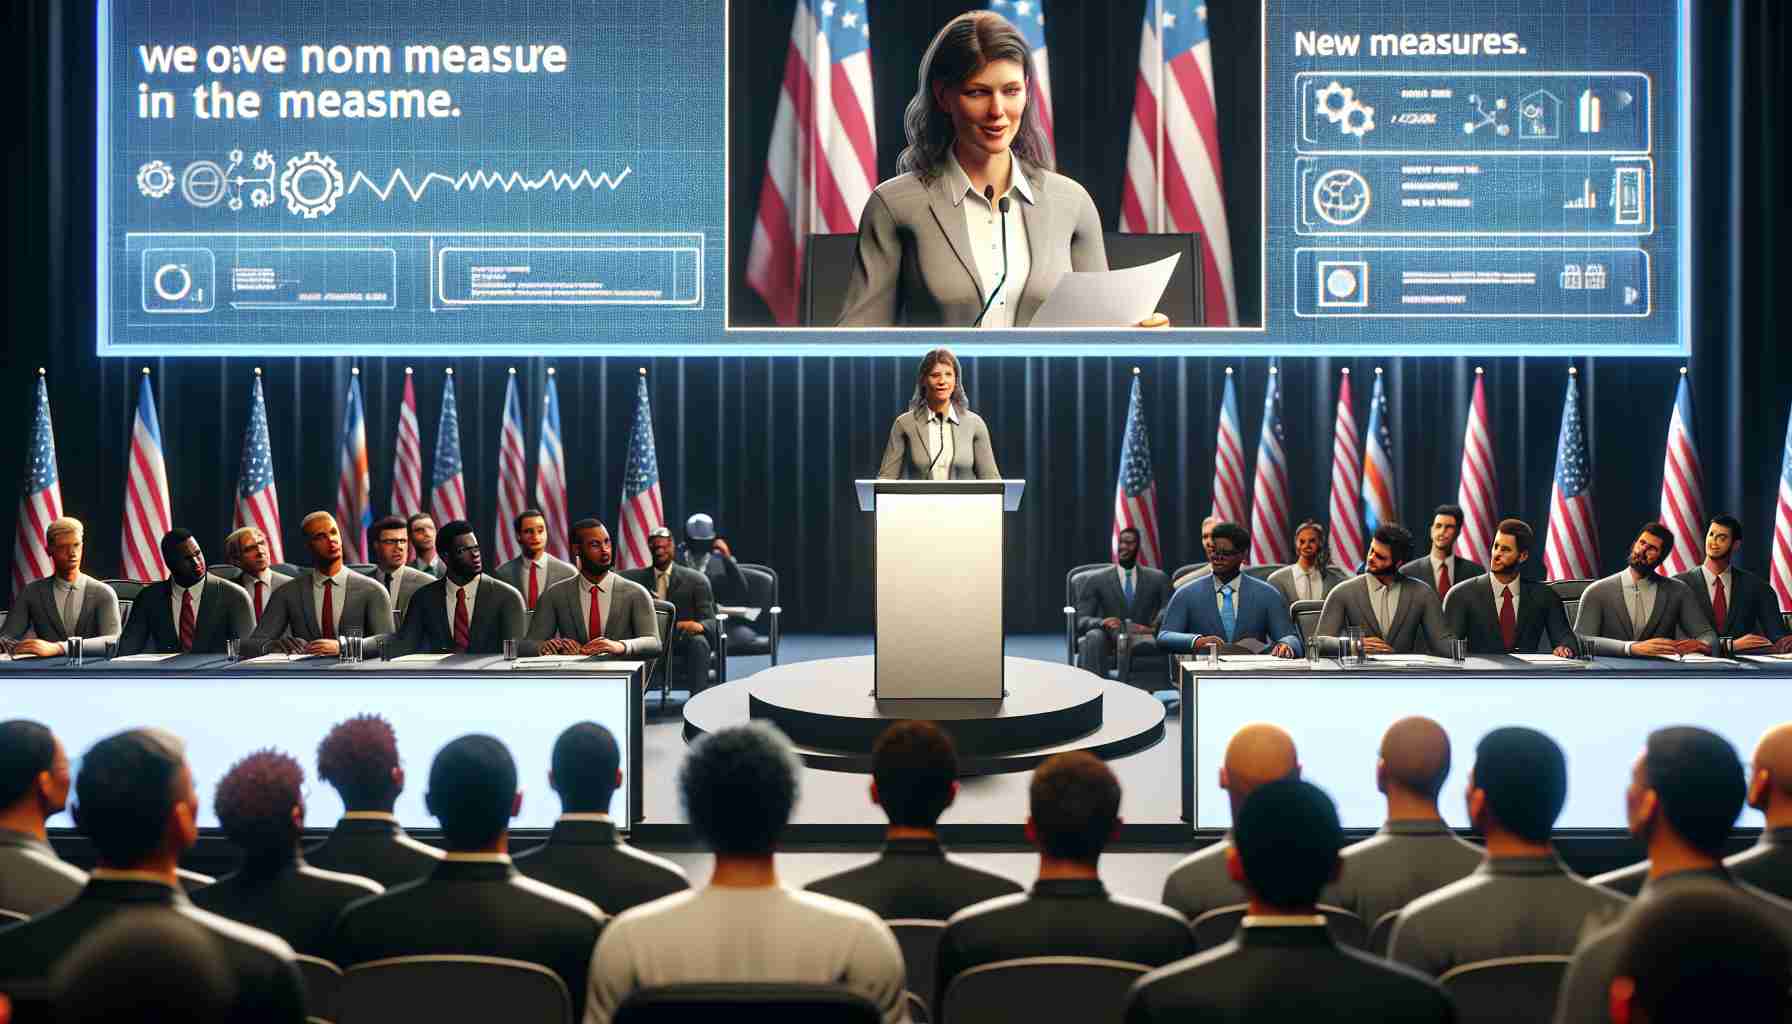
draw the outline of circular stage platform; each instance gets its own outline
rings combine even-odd
[[[1013,657],[1003,659],[1007,697],[1002,700],[876,700],[873,696],[874,658],[862,656],[809,661],[777,666],[699,694],[684,705],[685,739],[756,718],[776,724],[793,742],[806,765],[823,770],[869,773],[873,742],[890,723],[903,719],[931,719],[952,735],[959,747],[961,774],[978,775],[1030,770],[1048,757],[1065,751],[1086,750],[1108,760],[1145,749],[1163,739],[1165,712],[1161,703],[1148,693],[1063,664]]]

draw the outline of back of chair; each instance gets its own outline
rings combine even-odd
[[[1299,634],[1304,639],[1315,634],[1320,619],[1324,604],[1323,600],[1301,600],[1293,602],[1290,606],[1290,612]]]
[[[936,1006],[935,979],[938,947],[945,927],[945,921],[929,919],[892,919],[885,921],[896,937],[903,954],[906,970],[908,991],[917,997],[930,1011]]]
[[[1556,580],[1548,581],[1547,585],[1553,590],[1566,602],[1578,602],[1593,581],[1584,579],[1572,579],[1570,580]],[[1572,623],[1572,614],[1569,619]]]
[[[1206,562],[1187,564],[1179,567],[1171,575],[1172,589],[1178,589],[1192,581],[1197,573],[1208,567]]]
[[[1367,948],[1369,952],[1379,956],[1387,956],[1391,947],[1391,937],[1400,912],[1398,909],[1384,913],[1378,917],[1371,930]]]
[[[936,1019],[947,1024],[1035,1024],[1042,1021],[1084,1022],[1090,1024],[1122,1021],[1126,993],[1137,978],[1151,968],[1137,963],[1073,956],[1041,956],[983,964],[959,973],[951,980]]]
[[[1248,904],[1240,903],[1215,908],[1200,915],[1192,922],[1198,948],[1204,950],[1223,944],[1233,937],[1248,911]],[[1326,919],[1329,930],[1334,940],[1343,945],[1358,949],[1365,948],[1368,940],[1364,923],[1355,913],[1335,906],[1320,904],[1317,908]]]
[[[343,973],[335,964],[317,957],[303,954],[294,954],[306,991],[307,1018],[331,1022],[338,1021],[338,1001],[343,980]]]
[[[1261,580],[1267,581],[1268,577],[1275,572],[1285,567],[1285,563],[1266,563],[1247,566],[1242,570],[1245,574]]]
[[[1558,991],[1572,957],[1559,955],[1534,955],[1493,959],[1461,965],[1444,973],[1439,980],[1455,1005],[1459,1024],[1508,1024],[1550,1020],[1554,1012]]]
[[[745,654],[752,655],[769,654],[773,665],[778,665],[780,639],[781,597],[781,582],[776,570],[764,564],[741,562],[739,568],[748,585],[749,595],[748,606],[761,608],[760,618],[749,626],[757,635],[749,642],[730,646],[729,655]]]
[[[1065,578],[1065,606],[1070,607],[1076,606],[1087,575],[1102,569],[1112,569],[1114,562],[1098,562],[1079,565],[1067,571]]]
[[[235,583],[240,583],[244,571],[238,566],[231,564],[213,564],[206,567],[209,573],[227,581]]]
[[[112,589],[121,601],[134,601],[147,584],[137,581],[125,579],[106,579],[105,584]]]
[[[0,926],[25,921],[29,919],[29,915],[24,913],[5,909],[0,909]]]
[[[346,566],[351,570],[365,576],[372,577],[375,573],[377,567],[371,563],[350,563]]]
[[[612,1017],[614,1024],[685,1024],[692,1021],[775,1021],[779,1024],[880,1024],[882,1017],[878,1007],[864,996],[835,986],[789,983],[706,983],[673,985],[638,990],[628,995]],[[522,1022],[529,1019],[513,1013],[508,1018]]]
[[[273,571],[296,579],[304,574],[305,569],[295,564],[289,563],[281,562],[270,565]]]
[[[337,1002],[338,1024],[387,1024],[394,1021],[426,1021],[436,1023],[501,1020],[543,1024],[571,1024],[572,1005],[566,986],[554,972],[537,964],[494,957],[440,955],[391,958],[353,966],[344,975]]]
[[[650,668],[647,686],[651,688],[654,673],[667,673],[669,679],[672,639],[672,632],[676,611],[675,605],[669,601],[653,598],[652,602],[655,616],[657,633],[660,640],[661,654]]]

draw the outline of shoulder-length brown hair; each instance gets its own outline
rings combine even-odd
[[[913,173],[926,182],[940,174],[955,136],[951,118],[934,97],[934,85],[958,86],[994,60],[1011,60],[1021,65],[1030,95],[1010,150],[1027,168],[1055,169],[1031,87],[1036,80],[1034,65],[1026,41],[1015,26],[999,14],[989,11],[972,11],[953,18],[937,33],[919,64],[917,90],[905,109],[904,124],[908,145],[897,158],[897,173]]]
[[[968,408],[968,399],[965,391],[962,367],[954,354],[947,348],[941,347],[930,351],[924,355],[917,370],[914,388],[909,407],[911,413],[918,415],[928,410],[926,382],[931,370],[939,363],[948,363],[954,371],[955,387],[951,399],[952,408],[962,415]]]

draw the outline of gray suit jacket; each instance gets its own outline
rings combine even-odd
[[[0,909],[33,916],[49,911],[74,899],[88,880],[85,872],[61,860],[48,843],[27,834],[0,828]]]
[[[1296,590],[1295,565],[1289,565],[1277,570],[1268,577],[1267,581],[1280,591],[1291,607],[1299,599]],[[1351,578],[1349,573],[1335,566],[1326,566],[1320,573],[1322,589],[1321,600],[1328,596],[1335,587]]]
[[[1350,579],[1334,588],[1326,599],[1317,630],[1322,642],[1322,653],[1336,651],[1338,640],[1350,626],[1361,626],[1365,636],[1377,636],[1386,641],[1396,653],[1417,653],[1450,656],[1449,635],[1443,619],[1441,602],[1432,584],[1401,576],[1396,597],[1397,603],[1391,629],[1383,633],[1371,602],[1368,588],[1371,577],[1365,575]]]
[[[266,607],[271,598],[273,593],[292,581],[294,578],[278,571],[269,569],[268,591],[263,596],[262,614],[265,614]],[[254,606],[254,578],[245,571],[238,579],[238,583],[250,598],[252,613]]]
[[[871,195],[860,218],[858,246],[838,327],[938,326],[968,328],[977,318],[989,296],[984,295],[962,208],[953,204],[945,173],[924,182],[912,172],[883,182]],[[1027,234],[1030,269],[1015,306],[1014,326],[1026,327],[1066,271],[1107,271],[1104,237],[1097,209],[1087,191],[1075,180],[1037,168],[1024,168],[1037,203],[1016,199]],[[1012,280],[1002,287],[1005,293],[1020,283]]]
[[[1655,638],[1673,639],[1678,635],[1697,639],[1715,645],[1716,635],[1709,621],[1699,609],[1690,589],[1678,579],[1658,576],[1655,583],[1656,590],[1649,620],[1639,631],[1632,622],[1623,591],[1623,575],[1631,570],[1626,568],[1589,586],[1582,594],[1574,630],[1591,643],[1596,654],[1615,657],[1626,656],[1626,646],[1632,642]]]
[[[879,479],[928,479],[933,460],[924,430],[926,423],[910,410],[895,418],[877,475]],[[966,410],[958,413],[959,421],[948,432],[951,456],[949,478],[953,480],[982,479],[1000,479],[986,423],[977,414]]]
[[[45,577],[28,583],[20,593],[0,635],[9,640],[20,640],[31,630],[37,638],[56,643],[64,642],[71,636],[81,636],[86,644],[116,641],[121,631],[118,597],[112,588],[101,581],[83,573],[82,606],[72,633],[66,629],[56,602],[54,587],[55,577]]]
[[[1226,865],[1226,851],[1230,844],[1229,833],[1226,837],[1186,857],[1175,865],[1166,879],[1161,902],[1180,913],[1191,922],[1202,914],[1221,907],[1246,902],[1248,897],[1244,889],[1230,878]]]
[[[294,580],[293,584],[280,587],[267,602],[261,621],[252,634],[241,646],[243,658],[254,657],[268,652],[274,640],[288,635],[302,641],[321,639],[321,631],[312,598],[316,570],[312,570]],[[364,638],[365,655],[377,655],[386,637],[395,630],[389,593],[379,582],[351,570],[345,574],[342,612],[337,630],[338,636],[359,632]]]
[[[385,570],[377,567],[370,578],[386,587],[396,616],[401,618],[409,606],[411,599],[418,590],[436,581],[435,577],[410,565],[403,565],[397,571],[392,585],[385,582]]]
[[[657,657],[662,651],[651,595],[644,588],[611,571],[612,588],[603,631],[607,637],[623,641],[628,648],[623,657]],[[580,578],[576,576],[543,592],[533,615],[527,634],[518,647],[524,656],[539,655],[542,642],[557,637],[569,638],[583,644],[590,640]]]
[[[528,591],[528,562],[520,555],[500,565],[493,574],[514,588],[523,596],[526,606]],[[574,566],[549,554],[545,556],[545,571],[538,574],[538,602],[547,589],[563,580],[572,578],[578,574]]]
[[[1386,822],[1376,835],[1341,850],[1342,873],[1321,895],[1319,902],[1340,907],[1356,914],[1370,930],[1383,914],[1401,909],[1414,899],[1449,884],[1473,872],[1484,860],[1484,850],[1462,839],[1440,821],[1400,820]]]

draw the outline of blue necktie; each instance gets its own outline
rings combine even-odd
[[[1236,623],[1236,611],[1233,601],[1233,589],[1231,585],[1221,587],[1220,592],[1222,604],[1219,613],[1226,641],[1231,642],[1234,638]]]
[[[1124,574],[1123,592],[1125,600],[1129,610],[1132,603],[1134,595],[1133,574],[1133,570],[1127,570]]]

